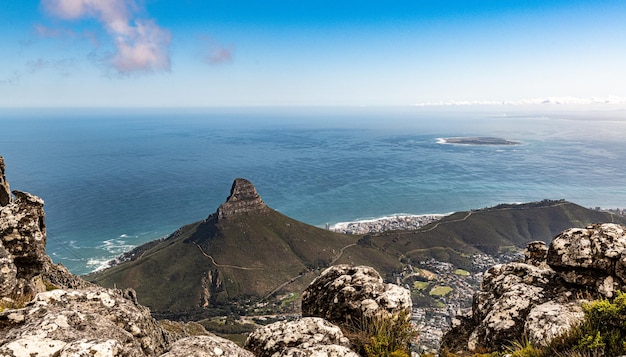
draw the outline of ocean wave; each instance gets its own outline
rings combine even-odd
[[[101,257],[97,258],[92,258],[87,261],[86,266],[92,271],[90,272],[95,272],[103,270],[111,266],[111,262],[113,259],[109,257],[109,258],[104,257]]]
[[[117,255],[121,254],[130,250],[131,250],[137,246],[129,243],[125,240],[117,238],[105,240],[97,248],[103,249],[112,254]]]

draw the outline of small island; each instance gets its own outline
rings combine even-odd
[[[446,144],[469,145],[518,145],[522,142],[509,140],[501,138],[493,137],[449,137],[447,138],[439,138],[438,143]]]

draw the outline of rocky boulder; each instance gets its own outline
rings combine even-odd
[[[612,297],[616,289],[624,288],[626,281],[626,227],[610,223],[590,225],[584,228],[572,228],[561,233],[551,242],[547,256],[547,263],[567,282],[596,290],[607,297]]]
[[[8,183],[5,176],[5,167],[4,158],[0,155],[0,207],[8,205],[12,200],[11,194]]]
[[[258,357],[287,356],[329,356],[333,354],[319,354],[323,351],[337,353],[342,352],[341,356],[359,356],[349,350],[350,342],[343,334],[340,328],[323,319],[314,317],[305,317],[295,321],[278,322],[265,326],[254,331],[246,340],[245,348],[253,352]]]
[[[94,350],[103,350],[116,351],[120,355],[136,356],[157,355],[166,351],[170,341],[169,337],[151,316],[148,309],[126,298],[122,291],[94,287],[80,290],[65,290],[59,289],[39,294],[25,308],[14,310],[6,310],[0,314],[0,326],[5,332],[0,339],[0,352],[9,356],[32,355],[42,356],[67,355],[83,355],[75,351],[79,348],[85,351]]]
[[[42,273],[45,265],[49,260],[45,252],[46,234],[44,219],[43,200],[36,196],[20,191],[13,191],[15,198],[12,202],[0,208],[0,243],[7,254],[0,254],[5,257],[2,261],[1,276],[14,282],[12,291],[3,290],[3,296],[11,295],[20,296],[33,296],[38,292],[46,289],[38,278]],[[13,270],[15,270],[15,278],[13,278]],[[0,282],[0,286],[7,284]]]
[[[255,357],[252,353],[241,348],[233,342],[217,336],[211,335],[205,336],[194,336],[183,338],[175,342],[167,353],[164,354],[160,357]]]
[[[547,248],[543,242],[530,242],[525,253],[525,261],[493,266],[485,275],[479,292],[474,295],[472,316],[458,319],[461,323],[450,331],[444,338],[443,348],[466,348],[472,351],[482,347],[491,350],[500,349],[525,335],[533,345],[546,345],[554,338],[564,333],[584,319],[581,296],[597,296],[612,297],[615,291],[626,287],[626,227],[610,223],[590,225],[584,228],[571,228],[559,234]],[[461,343],[458,336],[466,336]]]
[[[537,306],[550,301],[566,301],[571,297],[567,289],[563,286],[563,282],[555,272],[549,268],[541,268],[529,264],[516,262],[503,265],[497,265],[488,270],[484,277],[480,292],[475,293],[472,310],[474,325],[468,341],[468,348],[472,351],[480,347],[485,347],[489,349],[498,349],[522,335],[529,313]]]
[[[356,321],[361,321],[362,318],[379,314],[394,315],[404,312],[410,317],[412,305],[410,294],[408,290],[394,284],[384,283],[382,278],[377,271],[370,267],[360,266],[337,265],[327,269],[308,286],[302,296],[302,315],[320,317],[342,326],[348,326]]]

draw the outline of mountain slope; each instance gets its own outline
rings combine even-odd
[[[141,302],[156,311],[184,311],[192,308],[212,306],[221,302],[253,296],[267,296],[291,280],[288,291],[301,291],[317,274],[314,270],[329,266],[340,254],[343,248],[356,243],[359,237],[339,234],[301,223],[276,212],[265,205],[250,182],[237,178],[226,202],[205,220],[185,226],[164,240],[150,243],[133,251],[131,260],[87,277],[92,281],[104,286],[131,287],[135,289]]]
[[[183,312],[219,306],[231,306],[232,302],[248,303],[273,301],[272,297],[283,293],[300,293],[325,267],[341,263],[372,266],[389,280],[407,264],[414,264],[432,257],[471,271],[471,255],[477,253],[493,254],[512,249],[523,248],[529,241],[542,240],[548,242],[557,234],[567,228],[601,222],[613,222],[626,224],[624,217],[587,209],[565,201],[547,201],[518,205],[502,205],[486,209],[455,213],[416,231],[401,231],[372,234],[363,236],[339,234],[305,224],[285,216],[265,205],[252,184],[245,179],[236,179],[227,200],[205,220],[182,227],[165,239],[144,244],[124,256],[123,263],[86,277],[91,281],[106,287],[135,288],[140,302],[160,314]]]
[[[540,202],[510,205],[505,204],[485,209],[455,213],[415,231],[386,232],[372,235],[367,238],[371,245],[384,252],[414,263],[432,257],[438,260],[449,262],[464,268],[471,269],[470,254],[481,253],[492,255],[515,249],[523,249],[529,242],[539,240],[549,243],[555,236],[564,230],[573,227],[582,227],[592,223],[613,222],[622,224],[626,223],[626,218],[606,212],[588,209],[570,202],[545,200]]]

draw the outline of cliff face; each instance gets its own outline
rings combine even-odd
[[[9,186],[6,180],[5,175],[5,167],[4,158],[0,155],[0,206],[5,206],[11,202],[11,196]]]
[[[253,184],[248,180],[241,178],[235,179],[231,188],[230,194],[226,201],[217,209],[218,219],[237,216],[244,213],[255,212],[267,212],[269,209],[258,194]]]

